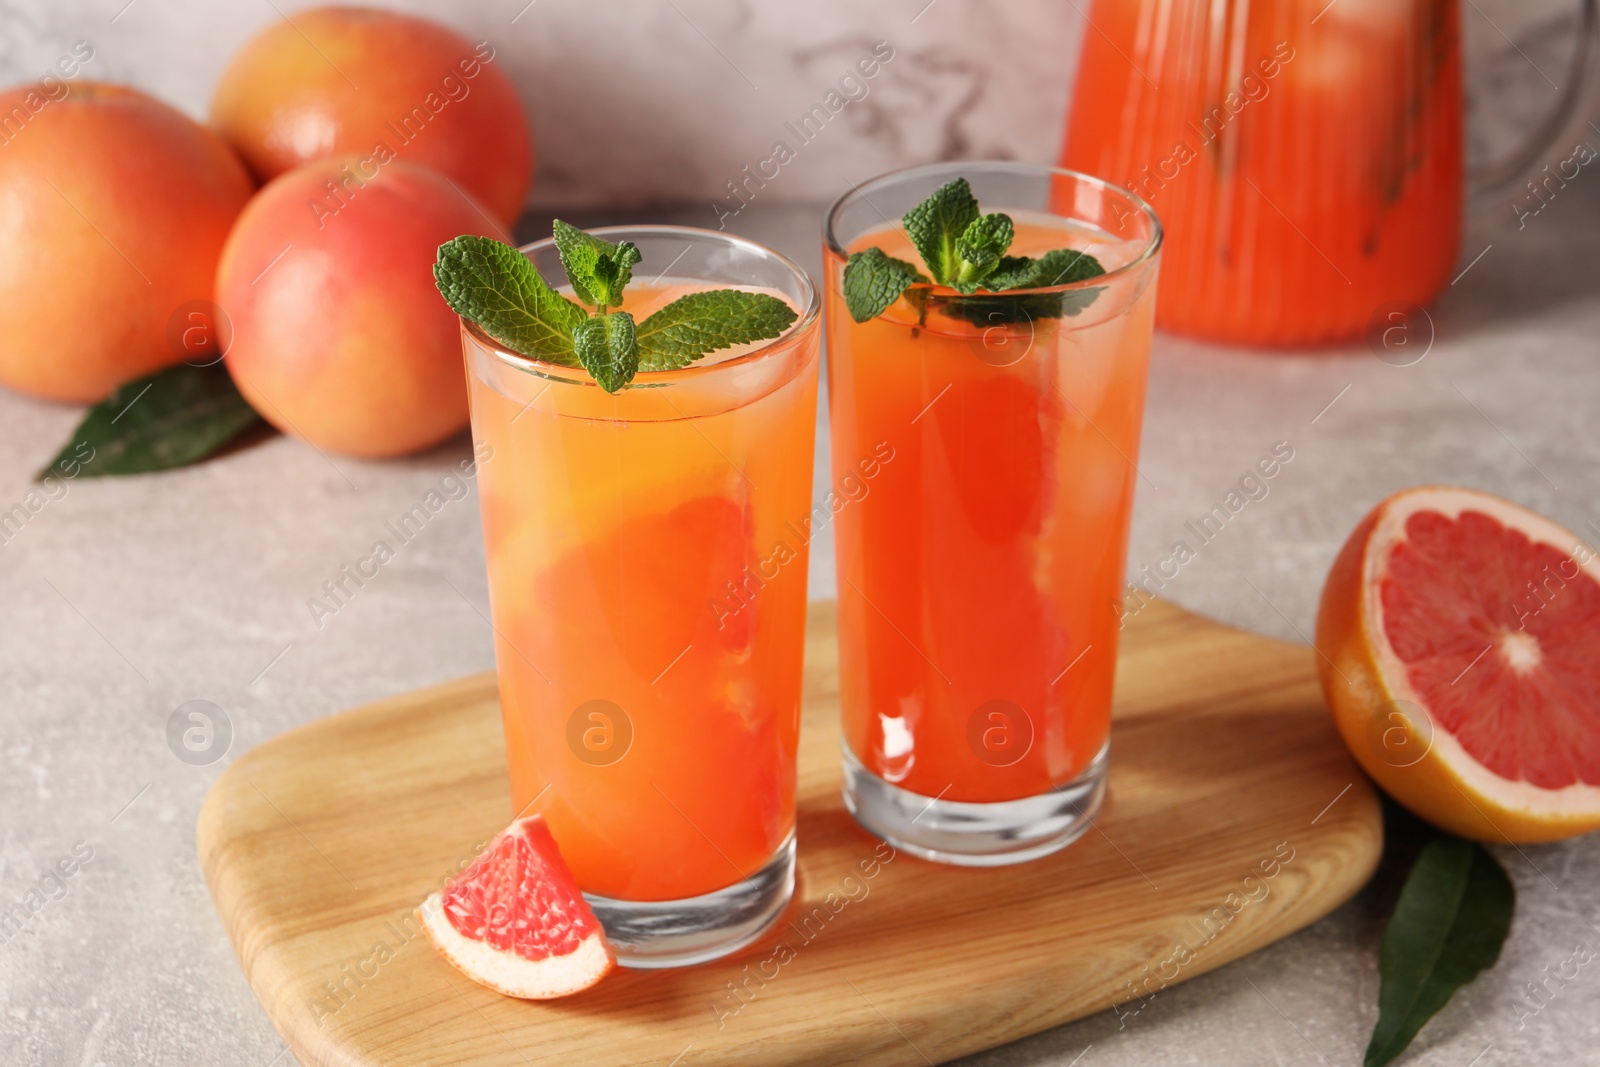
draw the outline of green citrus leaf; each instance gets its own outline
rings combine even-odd
[[[262,420],[242,398],[225,368],[219,364],[202,367],[181,363],[126,383],[89,409],[60,453],[34,477],[37,482],[52,472],[63,473],[76,464],[78,477],[125,475],[181,467],[204,459]]]
[[[1427,843],[1411,869],[1381,940],[1379,954],[1379,1016],[1365,1054],[1364,1067],[1383,1067],[1401,1054],[1425,1023],[1448,1002],[1455,992],[1496,962],[1510,927],[1515,903],[1514,888],[1502,867],[1480,843],[1443,835]]]

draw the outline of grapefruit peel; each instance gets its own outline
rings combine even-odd
[[[1386,792],[1416,814],[1446,831],[1488,842],[1528,843],[1562,839],[1600,827],[1600,779],[1587,780],[1593,766],[1575,767],[1579,757],[1568,742],[1573,731],[1600,734],[1600,711],[1591,688],[1575,692],[1556,678],[1528,622],[1554,606],[1563,617],[1589,615],[1589,625],[1600,628],[1600,615],[1583,610],[1600,604],[1600,557],[1573,533],[1534,512],[1483,492],[1446,486],[1423,486],[1399,492],[1377,505],[1350,534],[1327,578],[1319,611],[1316,642],[1320,680],[1337,727],[1357,761]],[[1421,590],[1420,598],[1434,611],[1486,603],[1491,587],[1545,574],[1554,558],[1559,582],[1515,585],[1504,591],[1498,625],[1489,617],[1451,619],[1463,630],[1490,623],[1477,661],[1468,653],[1456,677],[1424,682],[1435,693],[1447,692],[1456,709],[1455,731],[1430,710],[1431,700],[1416,683],[1424,668],[1417,656],[1404,660],[1390,636],[1404,622],[1388,617],[1383,590],[1396,549],[1438,517],[1460,526],[1467,516],[1475,537],[1490,529],[1485,517],[1508,533],[1503,540],[1525,558],[1490,561],[1471,574],[1455,568],[1456,589]],[[1485,667],[1528,687],[1563,693],[1566,707],[1545,710],[1544,751],[1531,754],[1541,765],[1564,764],[1571,780],[1554,788],[1496,772],[1484,761],[1505,762],[1506,755],[1484,745],[1480,722],[1461,722],[1461,710],[1480,719],[1506,713],[1490,701],[1472,708],[1462,695],[1483,695]],[[1592,679],[1600,670],[1600,646],[1576,670]],[[1473,753],[1457,735],[1480,726]],[[1547,561],[1539,572],[1525,575],[1529,559]],[[1554,614],[1540,625],[1547,633],[1557,620]],[[1585,747],[1592,754],[1600,745],[1591,741]]]

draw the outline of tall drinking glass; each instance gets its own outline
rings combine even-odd
[[[638,245],[643,257],[622,306],[638,319],[690,292],[729,287],[768,293],[789,302],[799,318],[780,338],[717,353],[679,370],[639,374],[627,390],[608,395],[584,372],[512,354],[470,322],[463,325],[502,708],[514,808],[542,814],[625,966],[679,966],[726,954],[758,936],[786,905],[793,888],[796,762],[806,602],[807,549],[787,523],[809,511],[819,353],[819,300],[803,270],[775,252],[723,233],[663,226],[599,228],[599,236]],[[552,286],[565,284],[556,249],[548,239],[523,250]]]
[[[1097,179],[1052,168],[1010,163],[953,163],[916,168],[871,180],[836,202],[826,220],[825,243],[832,459],[835,482],[855,479],[865,489],[836,515],[845,802],[866,828],[917,855],[952,863],[985,866],[1025,861],[1063,848],[1086,829],[1103,798],[1123,573],[1141,424],[1161,239],[1160,223],[1141,199]],[[918,261],[898,218],[955,176],[967,178],[984,212],[1004,211],[1016,221],[1013,256],[1071,247],[1095,256],[1108,272],[1090,281],[1044,289],[962,296],[951,289],[915,287],[877,318],[856,324],[844,306],[842,276],[848,254],[874,245],[903,260]]]

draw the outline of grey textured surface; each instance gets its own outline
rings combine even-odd
[[[72,483],[0,547],[0,911],[20,901],[78,841],[93,845],[93,859],[0,950],[0,1063],[63,1065],[285,1064],[289,1056],[254,1001],[212,910],[194,854],[193,825],[207,787],[231,758],[283,730],[337,710],[493,666],[476,499],[452,501],[344,608],[318,628],[305,602],[469,452],[464,437],[417,459],[381,464],[325,457],[294,441],[275,438],[199,467],[163,475]],[[1431,310],[1438,337],[1424,360],[1405,368],[1383,364],[1364,348],[1295,356],[1231,352],[1161,336],[1156,341],[1130,569],[1161,559],[1188,519],[1207,511],[1277,440],[1292,443],[1296,458],[1164,590],[1177,602],[1247,628],[1295,640],[1310,629],[1322,575],[1347,531],[1373,502],[1398,487],[1433,480],[1479,486],[1536,507],[1595,540],[1600,520],[1600,373],[1595,366],[1600,314],[1600,183],[1579,179],[1523,230],[1501,217],[1468,233],[1462,264],[1492,245]],[[1375,1014],[1375,950],[1387,888],[1381,883],[1316,925],[1242,961],[1164,992],[1127,1019],[1108,1012],[965,1061],[974,1065],[1357,1064]],[[1587,967],[1534,1015],[1524,990],[1582,945],[1600,945],[1600,838],[1500,853],[1520,891],[1518,917],[1500,965],[1460,995],[1425,1032],[1407,1064],[1447,1067],[1594,1063],[1600,1043],[1600,972]],[[77,411],[0,394],[0,511],[27,493],[29,475],[71,431]],[[165,740],[169,714],[193,698],[225,708],[235,734],[227,757],[207,767],[180,763]],[[819,204],[748,211],[740,228],[817,268]],[[831,555],[819,540],[811,588],[824,596],[832,583]]]

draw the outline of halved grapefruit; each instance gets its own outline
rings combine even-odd
[[[1600,559],[1578,536],[1534,512],[1485,493],[1453,487],[1418,487],[1398,493],[1379,504],[1355,529],[1336,560],[1323,590],[1317,629],[1320,680],[1338,727],[1362,767],[1396,800],[1444,830],[1486,841],[1532,842],[1559,839],[1600,827]]]
[[[448,962],[474,981],[506,995],[524,999],[552,999],[592,987],[612,969],[616,960],[599,924],[562,859],[558,847],[542,817],[535,815],[517,820],[499,834],[475,860],[440,892],[432,894],[415,913],[432,942]]]

